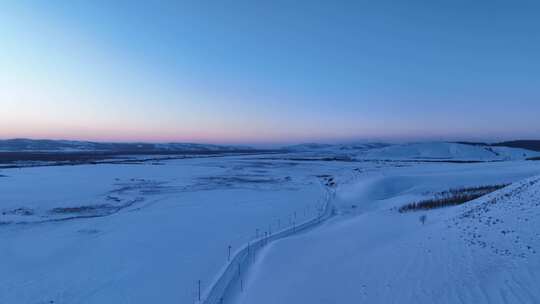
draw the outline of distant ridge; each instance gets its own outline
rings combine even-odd
[[[513,141],[509,141],[493,144],[493,146],[504,146],[509,147],[526,149],[536,151],[540,151],[540,140],[517,140]]]
[[[468,145],[479,146],[494,146],[503,147],[520,148],[535,151],[539,151],[540,153],[540,140],[515,140],[513,141],[508,141],[496,143],[488,144],[490,143],[476,142],[469,142],[465,141],[455,142],[456,143]]]
[[[281,149],[288,151],[296,152],[311,151],[342,151],[355,150],[359,151],[371,149],[387,147],[390,144],[380,143],[369,143],[347,144],[332,144],[310,143],[286,146]]]
[[[226,152],[247,151],[254,149],[246,146],[233,146],[189,143],[108,143],[85,141],[55,140],[38,140],[32,139],[19,138],[15,139],[0,140],[0,152],[183,152],[181,151],[192,152],[198,151],[207,152]]]
[[[477,142],[461,141],[456,141],[458,142],[453,142],[455,143],[467,145],[480,146],[490,146],[490,144],[483,142]]]

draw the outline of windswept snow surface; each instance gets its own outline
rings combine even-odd
[[[535,162],[504,162],[475,164],[435,164],[383,169],[360,174],[356,180],[339,186],[337,204],[340,208],[340,214],[322,226],[304,234],[277,241],[264,249],[247,276],[244,291],[237,293],[235,303],[281,304],[294,303],[540,303],[540,183],[540,166]],[[453,187],[512,182],[512,185],[461,206],[438,209],[425,212],[397,213],[398,207],[413,200],[430,197],[433,193]],[[427,221],[423,226],[419,219],[420,215],[427,215]]]

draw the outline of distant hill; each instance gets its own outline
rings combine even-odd
[[[9,139],[7,140],[0,140],[0,152],[135,152],[139,153],[144,152],[194,152],[198,151],[205,152],[232,152],[254,150],[250,147],[238,146],[229,146],[189,143],[107,143],[83,141],[53,140],[17,139]]]
[[[426,142],[422,143],[414,143],[394,145],[379,149],[371,149],[358,156],[361,158],[368,159],[407,159],[430,160],[449,160],[474,161],[516,160],[539,156],[539,153],[530,150],[510,147],[485,145],[480,143],[470,143],[466,144],[462,143],[440,142]]]
[[[494,145],[480,142],[422,142],[418,143],[392,144],[372,143],[348,144],[324,144],[312,143],[288,146],[283,148],[286,151],[294,153],[301,153],[304,155],[323,155],[327,156],[336,155],[346,156],[350,159],[369,160],[414,160],[437,161],[494,161],[515,160],[532,159],[540,156],[540,150],[535,151],[530,149],[531,145],[522,145],[528,148],[522,148],[517,145],[508,145],[504,143]]]
[[[493,144],[491,145],[494,146],[504,146],[509,147],[526,149],[536,151],[540,151],[540,140],[516,140],[514,141],[509,141]]]
[[[540,140],[517,140],[513,141],[508,141],[497,143],[492,143],[492,144],[480,142],[456,142],[456,143],[475,146],[482,146],[503,147],[520,148],[535,151],[539,151],[540,153]]]
[[[294,152],[320,152],[324,151],[331,152],[337,152],[362,151],[370,149],[382,148],[390,145],[389,144],[379,143],[370,143],[348,144],[330,144],[308,143],[300,144],[283,147],[284,150]]]

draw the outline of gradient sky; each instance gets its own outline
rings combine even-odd
[[[327,1],[323,0],[223,1],[42,1],[6,0],[0,3],[0,138],[24,137],[110,141],[185,141],[227,143],[254,143],[331,142],[365,140],[492,140],[518,138],[540,139],[540,1]]]

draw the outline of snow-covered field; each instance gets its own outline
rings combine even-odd
[[[369,303],[463,302],[517,300],[529,304],[539,300],[539,289],[529,285],[539,278],[539,215],[534,195],[540,196],[540,185],[534,178],[492,194],[499,203],[488,205],[488,197],[460,206],[418,213],[399,214],[396,207],[454,187],[516,182],[540,174],[540,162],[525,161],[521,150],[504,151],[513,161],[493,162],[483,154],[483,147],[452,147],[455,159],[491,161],[476,163],[415,162],[417,153],[401,152],[405,161],[368,159],[367,154],[389,153],[391,147],[363,147],[350,159],[331,158],[343,152],[325,148],[325,152],[302,151],[285,154],[234,156],[155,161],[138,164],[108,164],[17,168],[0,170],[0,259],[3,263],[0,273],[0,303],[197,303],[199,279],[203,295],[227,262],[229,244],[232,252],[270,229],[274,231],[313,217],[325,197],[328,178],[333,177],[336,183],[334,204],[338,214],[317,228],[270,243],[264,247],[249,270],[242,291],[227,298],[242,303],[348,303],[363,300]],[[423,158],[437,158],[449,147],[429,144],[421,149]],[[420,225],[419,214],[427,214],[427,224]],[[508,207],[505,201],[515,201],[520,207]],[[495,217],[505,222],[488,225]]]
[[[255,237],[256,233],[289,225],[295,212],[299,220],[313,215],[324,193],[320,175],[337,173],[343,168],[343,164],[302,163],[243,156],[177,160],[135,165],[90,165],[7,169],[0,171],[0,192],[2,196],[0,208],[0,259],[3,263],[0,275],[0,303],[95,303],[191,303],[197,295],[196,281],[201,280],[202,289],[206,288],[226,262],[229,244],[233,250]]]

